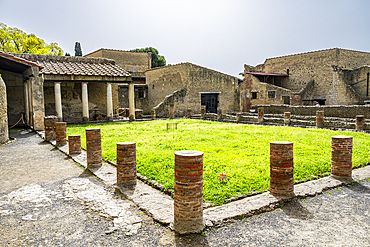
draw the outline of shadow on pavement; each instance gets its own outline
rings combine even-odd
[[[284,205],[282,209],[287,216],[297,219],[304,220],[312,219],[315,216],[310,212],[306,209],[306,208],[302,206],[298,200],[294,200]]]

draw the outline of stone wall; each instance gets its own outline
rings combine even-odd
[[[351,85],[351,82],[346,79],[342,70],[342,69],[336,66],[333,66],[333,82],[332,89],[328,91],[327,98],[327,104],[332,105],[343,105],[360,104],[363,102],[362,98],[354,89]]]
[[[286,56],[267,59],[264,64],[251,68],[257,71],[261,70],[267,73],[274,73],[289,74],[289,80],[285,80],[282,86],[295,92],[298,92],[304,88],[309,82],[314,81],[312,99],[325,99],[328,93],[333,87],[332,65],[348,69],[352,69],[361,66],[370,64],[370,53],[357,51],[347,50],[336,48],[324,50]]]
[[[218,107],[222,108],[224,112],[231,111],[239,111],[239,98],[238,91],[239,79],[235,77],[231,76],[190,63],[183,63],[181,64],[157,68],[146,71],[146,80],[148,87],[148,104],[151,109],[161,103],[165,97],[185,87],[186,87],[186,95],[180,103],[180,101],[175,104],[175,110],[187,111],[186,109],[191,108],[195,112],[200,112],[201,100],[201,96],[200,92],[220,92],[218,98]]]
[[[344,106],[336,105],[331,106],[327,105],[323,106],[299,106],[277,105],[256,105],[252,107],[256,110],[260,107],[264,107],[264,114],[284,114],[284,112],[291,112],[292,115],[311,116],[316,116],[316,111],[320,110],[324,110],[324,117],[350,118],[354,118],[358,115],[364,115],[366,119],[370,119],[370,105],[348,105]]]
[[[8,132],[8,125],[7,106],[7,98],[6,85],[1,76],[1,73],[0,75],[0,144],[2,144],[8,141],[9,137]]]
[[[127,71],[132,72],[143,72],[146,70],[151,68],[151,56],[149,53],[141,52],[136,52],[116,50],[102,49],[98,50],[89,54],[85,55],[85,57],[98,57],[107,58],[115,60],[116,64]]]
[[[7,71],[0,70],[1,77],[2,77],[6,85],[7,103],[8,125],[14,125],[20,118],[25,112],[24,101],[24,97],[23,78],[22,74],[15,73]]]

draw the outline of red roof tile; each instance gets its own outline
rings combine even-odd
[[[40,71],[41,74],[64,75],[72,75],[95,76],[102,76],[125,77],[130,76],[130,74],[122,68],[115,64],[114,60],[102,58],[93,58],[66,56],[41,55],[35,54],[11,53],[11,55],[32,61],[38,65],[44,67]]]

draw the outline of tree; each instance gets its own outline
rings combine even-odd
[[[76,42],[75,45],[75,56],[82,56],[82,51],[81,46],[79,42]]]
[[[54,42],[47,44],[43,39],[39,38],[34,34],[28,34],[21,30],[15,27],[8,27],[5,23],[0,23],[0,51],[19,53],[47,54],[58,55],[63,55],[63,50],[59,47],[58,43]]]
[[[166,66],[166,61],[164,56],[160,55],[159,54],[158,50],[152,47],[146,47],[148,48],[143,48],[131,50],[131,51],[140,52],[150,52],[151,54],[152,62],[152,66],[150,67],[154,68],[157,67]]]

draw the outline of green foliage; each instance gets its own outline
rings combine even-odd
[[[28,34],[21,30],[15,27],[8,27],[5,23],[0,23],[0,51],[19,53],[47,54],[58,55],[63,55],[63,51],[58,45],[58,43],[54,42],[47,44],[43,39],[39,38],[34,34]]]
[[[103,157],[116,161],[116,143],[126,141],[135,141],[137,145],[137,170],[142,174],[161,183],[167,188],[173,189],[174,181],[174,152],[180,150],[196,150],[204,152],[204,200],[222,204],[225,199],[254,191],[266,191],[269,187],[269,142],[274,141],[292,141],[294,145],[294,180],[303,180],[313,175],[323,174],[330,171],[331,149],[331,136],[338,135],[350,135],[354,137],[353,152],[353,165],[362,164],[369,161],[368,155],[370,151],[370,139],[368,134],[357,132],[339,132],[323,129],[307,129],[288,127],[250,125],[214,122],[197,120],[181,119],[177,120],[159,120],[147,122],[136,122],[114,123],[67,126],[68,134],[77,134],[81,135],[83,146],[85,142],[85,128],[101,127]],[[166,130],[166,122],[178,122],[178,130]],[[227,180],[223,181],[218,180],[220,172],[227,173]]]
[[[164,57],[165,56],[159,55],[159,54],[158,50],[152,47],[146,47],[148,48],[143,48],[131,50],[131,51],[140,52],[149,52],[151,53],[152,63],[152,68],[166,66],[166,61]]]
[[[66,52],[65,55],[66,56],[71,56],[70,53]]]
[[[75,45],[75,56],[82,56],[82,50],[81,46],[79,42],[76,42]]]

